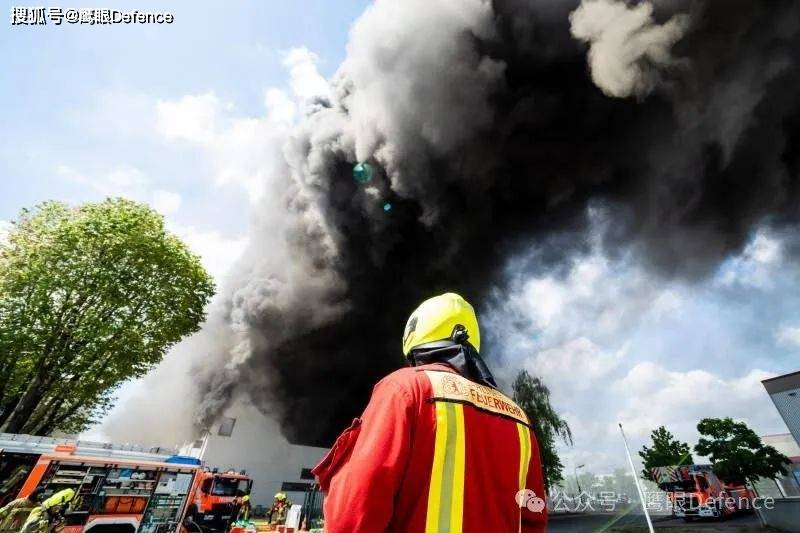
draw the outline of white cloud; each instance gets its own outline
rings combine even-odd
[[[658,425],[665,425],[676,434],[691,441],[696,439],[696,424],[702,417],[731,417],[744,421],[758,432],[771,427],[780,419],[760,381],[775,375],[760,369],[753,369],[739,377],[726,379],[717,374],[705,370],[673,371],[654,363],[645,361],[636,365],[624,377],[613,384],[614,389],[628,399],[626,405],[618,411],[617,418],[632,436],[645,437]]]
[[[717,274],[716,281],[719,285],[726,286],[742,285],[747,287],[768,288],[773,285],[775,272],[783,264],[783,252],[781,242],[764,230],[759,230],[740,254],[726,261],[722,266]]]
[[[526,315],[530,317],[537,328],[545,328],[563,312],[569,296],[568,289],[562,284],[551,278],[534,279],[526,284],[520,304]]]
[[[283,61],[284,66],[288,68],[290,76],[290,85],[295,96],[302,101],[311,99],[315,97],[328,97],[330,94],[330,86],[323,76],[320,75],[316,66],[319,60],[317,55],[304,47],[290,49],[284,56]]]
[[[229,128],[220,132],[210,153],[217,169],[217,182],[223,184],[238,184],[246,189],[252,202],[256,202],[260,199],[274,174],[273,170],[282,160],[282,140],[287,131],[284,125],[278,125],[262,119],[239,119],[232,122]]]
[[[563,388],[571,390],[585,390],[591,387],[604,377],[615,370],[625,356],[625,348],[614,351],[606,351],[586,337],[580,337],[570,340],[562,345],[541,351],[537,353],[527,361],[526,365],[536,375],[540,376],[549,386]]]
[[[759,231],[745,249],[743,255],[760,264],[774,264],[778,262],[782,259],[782,250],[781,243],[776,239],[768,235],[762,231]]]
[[[136,168],[127,166],[119,166],[99,174],[91,174],[82,172],[66,164],[56,165],[56,174],[63,179],[84,188],[91,195],[99,197],[115,197],[119,196],[134,199],[140,199],[144,198],[150,185],[150,181],[145,174]]]
[[[180,194],[160,189],[156,189],[152,194],[152,201],[151,203],[154,209],[163,215],[168,216],[174,214],[180,207],[182,203],[182,198]]]
[[[167,140],[188,142],[203,148],[215,167],[215,178],[218,184],[237,184],[248,192],[251,202],[256,203],[270,186],[270,177],[278,174],[274,171],[282,158],[281,146],[290,128],[298,118],[298,110],[311,98],[328,95],[331,88],[317,70],[318,57],[306,48],[295,48],[284,54],[283,63],[289,71],[291,94],[280,88],[268,88],[264,94],[265,115],[257,118],[235,116],[233,105],[218,98],[214,92],[184,96],[174,101],[159,101],[157,105],[157,123],[159,133]]]
[[[179,140],[195,144],[204,150],[215,170],[215,182],[220,185],[236,184],[248,191],[250,200],[254,203],[262,196],[264,188],[264,169],[271,168],[271,159],[281,154],[274,151],[275,143],[270,141],[278,134],[283,134],[286,130],[287,123],[270,122],[270,118],[239,118],[232,115],[233,106],[221,100],[212,92],[199,95],[187,95],[175,101],[163,101],[158,103],[158,117],[159,131],[164,138],[171,141]],[[275,118],[284,121],[288,112],[286,107],[281,108],[273,95]]]
[[[491,325],[495,329],[500,328],[505,338],[519,337],[519,324],[526,324],[521,332],[529,341],[527,346],[540,351],[564,345],[576,339],[583,338],[614,352],[622,348],[621,335],[631,330],[637,322],[648,316],[673,312],[681,306],[680,297],[673,287],[655,283],[634,265],[623,263],[612,264],[598,251],[589,255],[576,258],[566,275],[547,274],[525,278],[525,273],[515,273],[515,277],[522,279],[518,289],[510,291],[511,296],[489,314],[489,322],[496,317],[502,319]],[[508,321],[501,318],[510,316],[517,317],[510,329]]]
[[[186,95],[176,101],[157,101],[157,129],[166,138],[172,140],[181,140],[206,145],[213,143],[223,120],[223,112],[230,110],[232,106],[219,100],[214,91],[196,95]]]
[[[289,125],[293,124],[295,120],[297,108],[295,103],[283,89],[271,88],[265,91],[264,99],[264,103],[268,113],[268,120],[273,123]]]
[[[778,345],[787,346],[800,347],[800,326],[791,326],[783,325],[776,330],[774,336]]]
[[[176,224],[168,224],[170,230],[179,236],[193,252],[199,255],[206,270],[212,275],[219,285],[246,248],[248,238],[240,236],[229,236],[215,230],[204,230],[191,226],[184,226]]]

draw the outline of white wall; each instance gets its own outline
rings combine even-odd
[[[237,418],[231,438],[217,435],[218,425],[213,426],[204,457],[205,463],[210,467],[218,467],[222,470],[233,469],[237,470],[245,469],[250,477],[254,480],[251,501],[253,505],[270,505],[276,492],[280,490],[283,481],[308,482],[300,479],[301,468],[312,468],[329,451],[324,448],[294,445],[289,443],[281,434],[277,422],[264,416],[251,405],[239,404],[229,409],[224,416]],[[294,503],[302,503],[302,494],[288,493]]]
[[[790,433],[767,435],[760,437],[763,443],[775,447],[780,452],[789,457],[800,457],[800,447],[793,437]]]

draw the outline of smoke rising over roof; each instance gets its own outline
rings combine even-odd
[[[407,315],[424,297],[455,290],[480,307],[503,292],[503,269],[508,260],[533,248],[543,250],[532,267],[551,268],[587,249],[593,206],[604,211],[603,248],[610,254],[630,252],[655,275],[698,280],[743,246],[759,226],[791,227],[798,216],[798,166],[800,162],[800,4],[790,0],[765,3],[757,0],[630,2],[587,0],[582,2],[498,0],[377,0],[353,26],[346,59],[331,84],[330,95],[313,100],[304,120],[288,134],[246,255],[209,320],[203,364],[193,370],[202,388],[196,423],[207,426],[239,393],[249,396],[261,409],[276,413],[289,440],[326,445],[362,407],[376,378],[401,365],[400,339]],[[353,165],[366,160],[377,170],[368,185],[353,180]],[[491,363],[491,331],[484,352]]]

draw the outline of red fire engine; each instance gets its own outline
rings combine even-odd
[[[683,466],[670,466],[653,468],[650,473],[660,489],[666,491],[676,516],[682,517],[687,521],[697,517],[723,518],[742,511],[750,511],[753,507],[754,493],[744,485],[724,483],[713,471],[711,465],[685,465]]]
[[[195,458],[169,455],[158,449],[147,451],[136,447],[74,441],[63,442],[52,439],[19,435],[0,434],[0,506],[17,497],[25,497],[38,487],[43,489],[45,496],[66,488],[75,489],[76,496],[64,517],[64,533],[165,533],[179,530],[197,532],[225,531],[236,518],[237,497],[248,495],[253,482],[243,473],[209,471]]]

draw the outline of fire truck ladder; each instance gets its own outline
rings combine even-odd
[[[72,438],[58,438],[6,433],[0,433],[0,451],[14,453],[37,454],[57,453],[57,447],[71,447],[70,454],[82,456],[116,458],[126,460],[161,462],[176,454],[178,450],[174,448],[155,447],[149,448],[129,444],[121,445],[106,443],[80,440]]]

